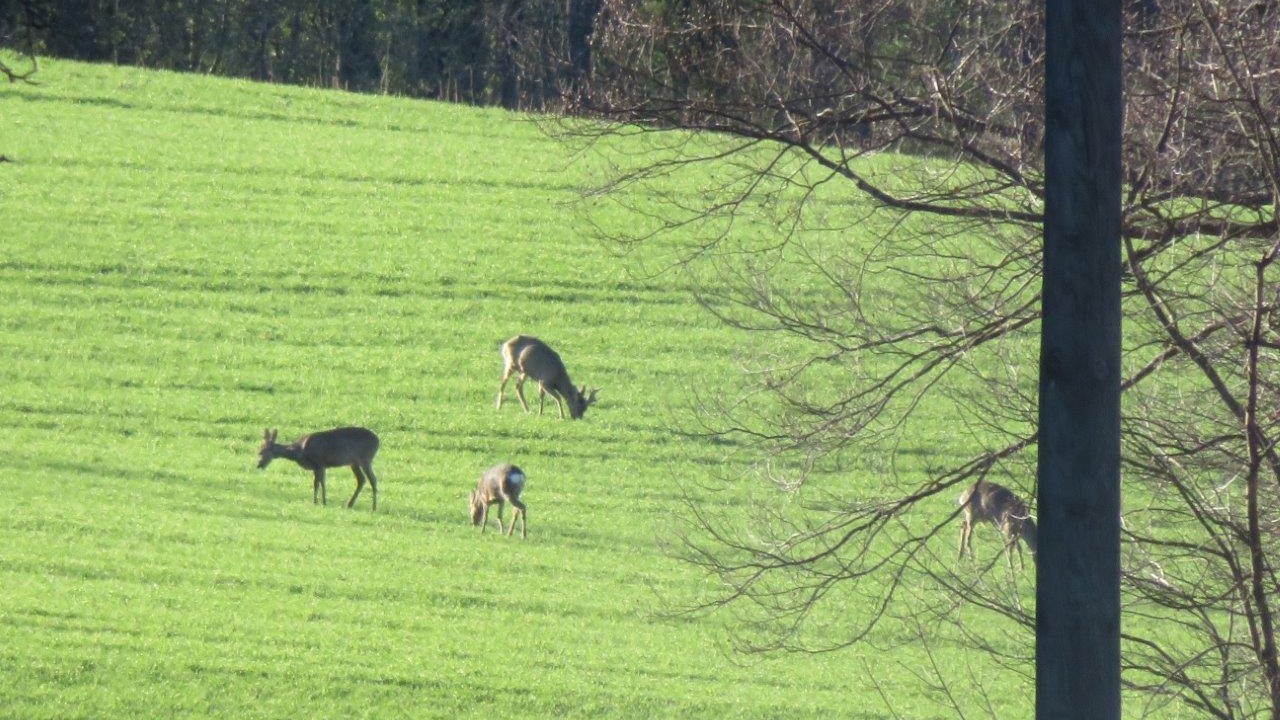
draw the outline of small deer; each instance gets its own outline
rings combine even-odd
[[[1035,562],[1037,551],[1037,526],[1030,513],[1028,505],[1012,491],[1003,486],[980,479],[973,485],[963,491],[958,500],[958,504],[963,507],[964,520],[961,533],[960,556],[973,554],[970,542],[973,525],[976,521],[987,520],[996,525],[1005,537],[1009,566],[1012,571],[1012,555],[1016,545],[1018,551],[1020,566],[1026,568],[1021,548],[1017,545],[1019,538],[1025,543]]]
[[[496,503],[498,507],[497,521],[500,531],[509,536],[514,530],[517,516],[520,520],[522,538],[526,537],[527,508],[519,498],[526,481],[526,476],[520,468],[508,463],[493,466],[484,472],[471,494],[469,503],[472,524],[482,526],[482,535],[487,529],[488,507]],[[515,513],[508,528],[504,532],[502,514],[505,502],[510,502],[515,509]]]
[[[266,430],[259,454],[258,469],[264,469],[274,458],[281,457],[289,459],[314,472],[313,503],[327,504],[325,485],[326,468],[348,466],[353,470],[357,483],[355,491],[347,504],[348,508],[352,507],[367,480],[371,488],[373,497],[373,511],[377,509],[378,490],[377,479],[372,469],[372,461],[379,448],[379,438],[370,430],[360,427],[342,427],[306,435],[288,445],[277,444],[277,430]]]
[[[543,411],[546,394],[550,393],[556,401],[562,419],[564,415],[562,399],[568,404],[571,419],[582,418],[588,407],[595,402],[598,389],[593,389],[588,396],[586,386],[574,386],[560,357],[551,347],[534,337],[518,335],[501,344],[500,350],[504,363],[504,369],[497,398],[497,409],[501,408],[507,382],[513,373],[519,373],[515,386],[517,396],[526,413],[530,411],[522,390],[525,380],[531,377],[539,383],[540,415]]]

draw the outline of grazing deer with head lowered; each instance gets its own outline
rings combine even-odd
[[[370,430],[360,427],[342,427],[303,436],[289,445],[277,444],[276,439],[278,434],[276,430],[266,430],[259,452],[258,469],[264,469],[274,459],[280,457],[289,459],[314,473],[313,502],[327,504],[325,488],[326,468],[347,466],[351,468],[357,481],[355,492],[347,504],[348,508],[352,507],[367,480],[371,488],[373,497],[373,511],[377,508],[378,491],[377,480],[371,467],[373,459],[379,448],[379,438]]]
[[[1020,538],[1026,544],[1034,563],[1037,551],[1037,526],[1030,513],[1028,505],[1012,491],[1002,485],[980,480],[961,493],[958,503],[963,509],[964,518],[960,543],[960,557],[964,556],[967,550],[971,557],[973,553],[970,542],[974,522],[986,520],[997,526],[1005,537],[1009,566],[1012,571],[1012,555],[1016,545],[1018,551],[1020,566],[1025,567],[1021,547],[1017,545]]]
[[[520,335],[512,338],[501,345],[500,350],[504,363],[504,368],[497,400],[497,408],[501,409],[506,383],[514,372],[519,374],[515,385],[517,397],[525,411],[530,412],[522,390],[525,379],[532,378],[539,383],[539,414],[542,414],[546,394],[550,393],[556,401],[562,419],[564,415],[562,399],[568,404],[571,419],[582,418],[588,406],[595,402],[597,390],[593,389],[588,396],[586,386],[574,386],[560,357],[552,348],[536,338]]]
[[[506,463],[492,467],[485,471],[470,496],[470,514],[473,525],[482,526],[482,535],[487,528],[488,507],[496,503],[498,507],[497,523],[500,531],[508,535],[514,531],[517,516],[520,520],[522,538],[527,537],[526,530],[527,514],[526,505],[519,499],[526,480],[523,470],[514,465]],[[508,501],[516,510],[509,526],[504,532],[502,517],[503,507]]]

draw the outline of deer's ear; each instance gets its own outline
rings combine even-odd
[[[264,441],[271,441],[271,430],[269,429],[264,429]]]

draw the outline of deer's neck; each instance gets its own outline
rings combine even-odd
[[[577,389],[572,383],[567,374],[561,373],[552,384],[552,389],[556,390],[560,395],[567,399],[572,399],[578,394]]]
[[[305,457],[304,451],[302,447],[296,443],[288,445],[278,445],[275,452],[280,457],[291,460],[304,467],[310,467],[310,464]]]

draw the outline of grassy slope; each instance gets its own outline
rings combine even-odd
[[[681,485],[707,477],[720,451],[670,432],[668,408],[732,368],[738,336],[716,326],[669,280],[634,280],[576,219],[573,204],[585,179],[565,149],[509,114],[443,105],[49,61],[37,87],[0,87],[0,180],[0,387],[0,418],[7,436],[0,485],[6,500],[0,556],[0,714],[25,717],[220,715],[243,717],[363,716],[878,717],[884,713],[869,666],[908,718],[926,715],[913,673],[928,664],[905,644],[891,654],[861,650],[739,665],[719,652],[719,619],[659,619],[657,595],[688,593],[697,576],[662,555],[655,540],[668,528]],[[283,437],[346,422],[369,425],[381,434],[382,511],[344,510],[350,476],[331,472],[329,508],[312,507],[307,474],[282,460],[262,474],[251,468],[263,426],[279,427]],[[494,407],[501,340],[519,331],[538,333],[561,350],[576,380],[601,387],[601,403],[579,424]],[[508,458],[528,471],[531,538],[524,543],[478,534],[464,520],[465,494],[483,467]],[[1027,697],[994,697],[995,706],[1026,716]],[[606,214],[596,220],[621,225],[634,219]]]

